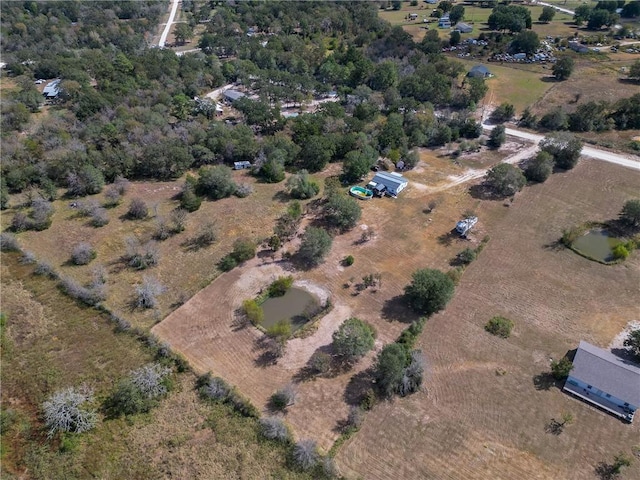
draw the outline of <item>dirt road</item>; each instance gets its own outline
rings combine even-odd
[[[166,41],[176,14],[178,6],[180,0],[172,0],[172,5],[169,18],[161,35],[158,45],[158,47],[163,48],[165,47]]]

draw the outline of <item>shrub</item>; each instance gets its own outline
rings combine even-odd
[[[541,151],[532,159],[528,163],[524,171],[524,174],[528,181],[539,182],[544,182],[551,174],[553,170],[553,165],[554,163],[553,158],[548,152]]]
[[[281,341],[285,341],[290,338],[291,334],[291,324],[286,320],[281,320],[266,330],[266,334],[270,337],[277,339]]]
[[[234,195],[239,198],[244,198],[248,196],[252,193],[253,193],[253,189],[252,185],[246,183],[242,183],[237,185],[235,191],[234,190]]]
[[[45,401],[42,407],[45,424],[48,429],[48,436],[51,437],[58,432],[67,432],[80,433],[93,429],[97,422],[97,416],[94,410],[90,409],[87,405],[93,402],[93,392],[83,387],[78,389],[71,387],[66,389],[56,392]]]
[[[629,250],[628,250],[624,244],[617,244],[612,250],[613,255],[614,259],[619,260],[623,260],[627,258],[630,254]]]
[[[262,308],[254,299],[250,299],[243,302],[243,309],[244,313],[252,324],[257,325],[261,324],[264,318],[264,313]]]
[[[271,396],[271,405],[273,409],[280,410],[284,410],[289,406],[295,404],[296,393],[295,389],[292,384],[289,384],[283,388],[277,391]]]
[[[100,193],[104,185],[104,177],[101,171],[91,165],[84,165],[79,171],[70,173],[67,176],[68,195],[73,196],[83,196]]]
[[[293,451],[293,458],[296,464],[303,470],[310,470],[316,466],[320,458],[317,449],[317,445],[315,441],[310,439],[304,439],[295,444]]]
[[[460,282],[462,278],[464,271],[464,267],[460,266],[458,266],[452,269],[451,269],[446,272],[446,276],[450,278],[455,286],[459,285]]]
[[[462,251],[458,253],[456,257],[459,263],[465,265],[467,265],[473,262],[476,258],[476,253],[473,249],[469,248],[467,248]]]
[[[151,363],[144,366],[131,372],[130,377],[131,382],[141,393],[144,398],[153,399],[163,396],[167,393],[167,382],[168,376],[172,370],[157,363]]]
[[[293,276],[282,276],[269,285],[268,290],[268,295],[271,297],[277,297],[284,296],[289,289],[293,284]]]
[[[498,336],[502,338],[508,338],[514,325],[512,321],[504,317],[500,316],[496,316],[492,318],[488,322],[484,327],[486,331],[494,335]]]
[[[236,267],[238,263],[234,257],[231,254],[224,257],[219,261],[218,266],[222,272],[227,272],[231,270]]]
[[[373,348],[375,339],[375,330],[368,324],[357,318],[353,317],[346,320],[333,334],[333,339],[332,348],[335,353],[346,360],[352,362],[362,357]]]
[[[33,252],[29,251],[25,251],[22,255],[20,261],[21,264],[29,265],[31,264],[35,264],[37,260],[35,255]]]
[[[499,196],[504,197],[513,196],[526,185],[526,179],[520,168],[506,163],[501,163],[488,170],[485,179],[486,185],[494,191]]]
[[[90,221],[91,225],[97,228],[107,225],[109,222],[109,217],[106,209],[102,208],[96,208],[91,214],[91,219]]]
[[[51,278],[55,278],[57,275],[55,272],[54,267],[50,264],[46,262],[40,261],[42,262],[38,262],[34,270],[34,274],[44,276]]]
[[[332,359],[331,355],[320,351],[316,351],[311,357],[309,361],[309,368],[315,373],[320,375],[324,375],[328,373],[331,369]]]
[[[278,441],[284,443],[291,441],[291,435],[286,425],[280,418],[274,417],[266,417],[261,419],[260,420],[261,432],[264,437],[269,439]]]
[[[77,207],[78,215],[85,217],[91,216],[94,211],[100,207],[99,203],[95,200],[88,200],[84,201],[77,201]]]
[[[207,223],[200,228],[199,232],[189,243],[198,247],[199,248],[203,248],[211,245],[217,240],[217,236],[215,226],[211,223]]]
[[[396,343],[392,343],[385,346],[379,354],[376,362],[375,371],[376,384],[383,395],[389,397],[398,389],[403,379],[405,367],[407,360],[407,352],[404,347]]]
[[[74,247],[72,252],[71,259],[72,263],[76,265],[86,265],[96,258],[97,254],[90,244],[83,242],[78,244]]]
[[[15,235],[8,232],[2,232],[0,235],[0,251],[6,252],[15,251],[19,251],[20,249],[18,241]]]
[[[110,415],[115,417],[123,415],[131,415],[148,412],[152,407],[154,402],[150,399],[144,397],[139,389],[132,383],[130,379],[125,379],[120,382],[116,388],[105,401],[104,408]]]
[[[95,306],[106,299],[106,288],[104,284],[92,284],[86,287],[78,283],[70,278],[66,277],[61,280],[60,285],[62,289],[67,295],[84,303],[90,306]],[[53,275],[49,274],[47,275],[51,276]]]
[[[364,421],[365,417],[365,413],[363,409],[359,407],[355,406],[351,406],[348,414],[346,423],[347,429],[352,430],[358,430],[361,426]]]
[[[569,376],[570,372],[573,368],[573,364],[569,358],[564,357],[558,361],[554,360],[551,363],[551,368],[552,374],[555,379],[560,381],[565,379]]]
[[[422,317],[418,320],[413,322],[409,327],[402,331],[401,335],[396,342],[404,347],[408,351],[412,350],[420,334],[423,330],[426,323],[426,317]]]
[[[115,185],[110,185],[107,189],[105,193],[105,199],[104,206],[108,208],[112,208],[120,204],[122,196],[119,190]]]
[[[138,308],[148,309],[149,308],[155,308],[158,302],[156,298],[167,290],[155,279],[144,275],[142,284],[136,286],[136,296],[135,303]]]
[[[232,254],[233,258],[239,263],[243,262],[252,258],[255,257],[256,253],[257,246],[255,242],[246,238],[242,238],[238,239],[234,242],[234,248]]]
[[[148,217],[149,211],[148,207],[142,199],[138,198],[134,198],[131,202],[128,209],[127,216],[132,219],[143,219]]]
[[[515,109],[514,105],[507,103],[502,103],[492,112],[491,117],[492,120],[500,123],[509,121],[513,117],[515,113]]]
[[[185,183],[180,198],[180,208],[181,208],[189,212],[193,212],[198,210],[200,208],[202,200],[196,194],[193,187],[190,183]]]
[[[626,201],[620,213],[620,219],[624,222],[630,226],[635,228],[640,226],[640,199],[634,199]]]
[[[566,170],[573,168],[578,162],[583,145],[581,141],[573,135],[566,132],[556,132],[545,137],[540,143],[540,148],[554,157],[555,167]]]
[[[410,306],[419,313],[430,315],[443,309],[452,297],[455,289],[453,280],[446,275],[438,270],[428,269],[422,269],[414,272],[411,283],[405,287],[405,295]]]
[[[232,388],[222,379],[218,377],[211,377],[209,374],[199,380],[200,385],[198,389],[202,397],[216,401],[223,402],[227,400],[232,392]]]
[[[489,137],[487,144],[490,148],[497,149],[506,141],[506,136],[505,129],[504,125],[496,125],[492,130]]]
[[[373,389],[369,388],[363,396],[359,406],[364,410],[367,411],[371,410],[375,405],[377,401],[376,395]]]
[[[159,258],[159,253],[156,243],[151,241],[141,245],[135,237],[127,237],[125,241],[127,249],[125,256],[125,259],[130,267],[141,270],[157,265]]]
[[[200,168],[199,172],[199,177],[196,183],[195,193],[206,196],[214,200],[225,198],[233,194],[237,188],[232,177],[232,172],[229,167],[221,165]]]
[[[633,329],[628,335],[623,344],[636,358],[640,359],[640,329]]]
[[[286,187],[290,195],[294,198],[303,200],[311,198],[318,194],[319,190],[319,186],[309,175],[307,170],[302,170],[289,178],[286,183]]]
[[[352,255],[348,255],[343,259],[342,264],[345,266],[349,266],[353,265],[354,261],[354,257]]]

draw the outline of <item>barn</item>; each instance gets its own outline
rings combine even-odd
[[[563,390],[590,403],[599,408],[619,417],[624,420],[629,422],[633,421],[635,411],[640,407],[640,367],[629,361],[581,340],[573,361],[573,367],[565,383]]]

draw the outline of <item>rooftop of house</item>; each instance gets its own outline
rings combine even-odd
[[[241,98],[245,96],[245,94],[241,92],[234,90],[226,90],[224,93],[225,98],[231,99],[232,100],[236,100]]]
[[[570,376],[580,380],[634,406],[640,406],[640,366],[617,356],[606,350],[599,348],[584,341],[581,341],[576,352]]]
[[[406,184],[408,180],[401,175],[397,173],[377,172],[374,177],[372,181],[379,183],[392,183],[396,185]]]

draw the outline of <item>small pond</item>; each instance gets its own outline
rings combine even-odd
[[[622,241],[612,236],[605,230],[597,229],[588,231],[586,234],[579,237],[573,242],[572,247],[583,254],[596,260],[604,262],[610,262],[614,260],[613,252],[612,249]]]
[[[267,329],[283,319],[290,321],[292,331],[299,329],[319,310],[320,306],[318,299],[306,290],[295,287],[291,287],[284,296],[268,298],[261,306],[264,314],[264,319],[261,325]]]

